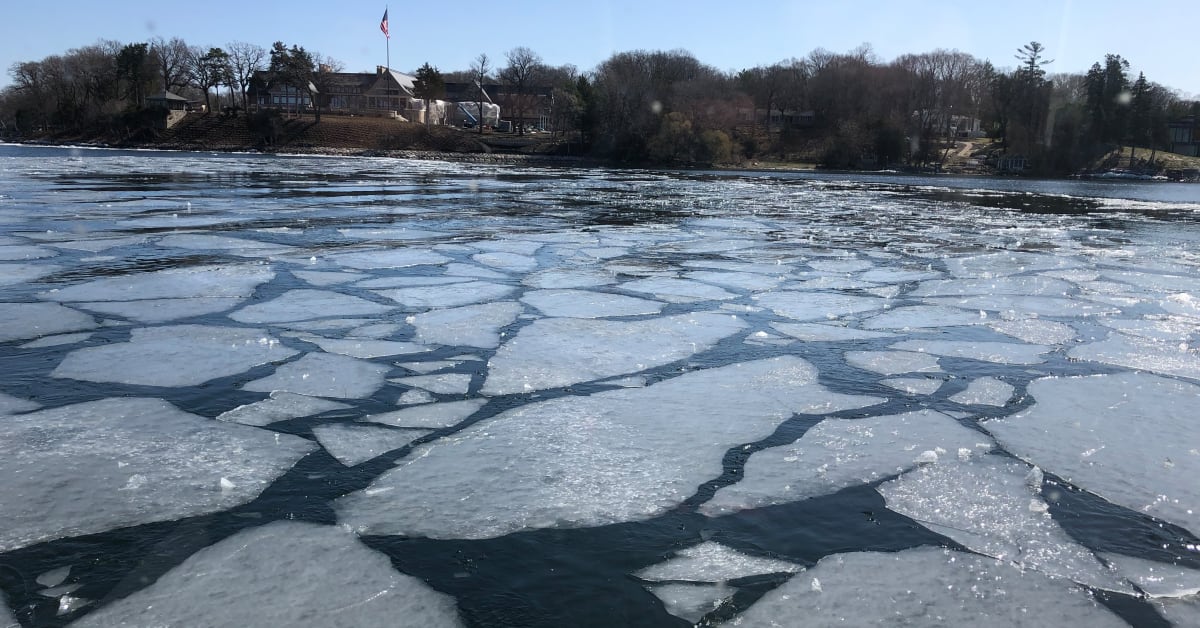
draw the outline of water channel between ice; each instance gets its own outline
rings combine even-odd
[[[1200,626],[1200,257],[1200,189],[1193,186],[789,173],[683,173],[311,157],[242,156],[0,146],[0,606],[0,627],[149,625],[474,626],[900,625],[923,626]]]

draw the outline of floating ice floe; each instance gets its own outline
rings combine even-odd
[[[235,255],[250,257],[264,257],[287,254],[295,251],[295,247],[249,239],[207,234],[173,234],[159,238],[158,246],[194,250],[223,250]]]
[[[261,392],[285,391],[302,395],[354,399],[368,397],[383,385],[385,376],[391,369],[386,366],[342,355],[323,353],[309,353],[295,361],[279,366],[273,375],[249,382],[241,387],[245,390]]]
[[[797,573],[804,570],[802,566],[794,563],[776,559],[751,556],[715,542],[710,541],[677,551],[673,557],[666,561],[643,569],[633,574],[638,578],[650,581],[722,582],[752,576],[779,573]]]
[[[171,387],[197,385],[213,379],[238,374],[260,365],[292,357],[299,352],[283,346],[261,330],[197,325],[178,325],[132,329],[129,342],[88,347],[71,351],[52,372],[50,376],[88,381]]]
[[[395,572],[388,557],[365,547],[354,536],[339,528],[294,522],[277,522],[242,532],[197,552],[149,586],[90,613],[71,625],[78,628],[121,626],[190,626],[205,627],[261,625],[265,621],[278,626],[320,626],[334,628],[392,625],[400,621],[407,625],[437,628],[462,626],[452,598],[433,590],[418,579]]]
[[[467,394],[472,377],[470,374],[458,373],[427,375],[390,379],[391,382],[422,389],[437,394]]]
[[[750,291],[768,291],[774,288],[784,279],[780,276],[771,276],[755,273],[722,272],[714,271],[693,271],[684,274],[686,279],[732,288]]]
[[[762,450],[751,455],[745,466],[743,479],[717,491],[712,500],[702,505],[700,511],[710,516],[826,495],[848,487],[872,482],[912,469],[923,452],[940,450],[956,452],[963,450],[969,455],[989,450],[993,445],[986,436],[963,426],[948,416],[929,409],[905,414],[861,419],[826,419],[807,431],[801,439],[791,444]]]
[[[852,259],[812,260],[808,261],[808,266],[817,271],[829,273],[852,273],[869,270],[874,267],[873,263],[867,260],[856,259]]]
[[[894,284],[901,283],[917,282],[931,280],[941,277],[943,273],[931,270],[918,270],[899,268],[876,268],[857,275],[859,279],[870,282]]]
[[[1001,364],[1031,365],[1045,362],[1044,354],[1053,348],[1036,345],[998,342],[926,340],[904,340],[889,347],[896,350],[912,351],[948,357],[964,358]]]
[[[1073,284],[1063,280],[1049,277],[1024,275],[1020,276],[1005,276],[985,278],[959,279],[924,281],[909,294],[914,297],[947,297],[981,295],[996,295],[1000,294],[1034,296],[1032,295],[1060,297],[1072,292],[1075,288]]]
[[[526,292],[520,300],[534,307],[547,316],[556,317],[589,318],[601,318],[658,314],[665,305],[660,302],[623,295],[584,290],[564,289],[560,290],[535,290]]]
[[[1194,596],[1200,593],[1200,570],[1113,553],[1105,553],[1099,555],[1120,574],[1135,585],[1148,596],[1153,598]]]
[[[511,294],[516,288],[511,286],[479,281],[470,281],[442,286],[419,286],[387,290],[375,290],[376,293],[410,308],[443,308],[460,306],[499,299]]]
[[[14,285],[31,282],[58,271],[62,268],[56,265],[42,264],[7,264],[0,264],[0,286]]]
[[[29,339],[52,335],[94,329],[99,325],[91,316],[55,303],[0,303],[0,321],[4,321],[0,328],[0,342]]]
[[[486,404],[486,400],[477,399],[417,405],[395,411],[367,416],[362,419],[364,421],[399,427],[436,429],[451,427],[468,418]]]
[[[264,426],[275,422],[319,414],[329,411],[349,408],[350,406],[342,403],[288,392],[272,392],[268,399],[236,407],[217,416],[218,420],[254,426]]]
[[[1037,628],[1045,626],[1085,625],[1096,628],[1125,628],[1128,624],[1098,604],[1088,592],[1063,580],[1058,580],[993,559],[939,548],[917,548],[894,553],[867,552],[831,555],[821,559],[817,565],[767,594],[739,616],[722,625],[731,626],[759,625],[766,626],[970,626],[982,628]]]
[[[537,260],[531,256],[505,252],[488,252],[473,255],[471,259],[478,263],[512,273],[524,274],[537,269]]]
[[[1035,318],[1025,318],[1014,320],[990,321],[986,324],[996,331],[1016,338],[1028,343],[1050,346],[1061,345],[1075,339],[1078,335],[1075,329],[1063,323]]]
[[[1178,348],[1181,344],[1189,347],[1197,343],[1193,340],[1200,337],[1200,326],[1196,322],[1186,318],[1170,317],[1155,319],[1107,319],[1100,322],[1104,325],[1118,331],[1123,334],[1146,340],[1170,344]]]
[[[879,338],[894,337],[893,333],[864,330],[836,325],[813,323],[772,323],[771,326],[782,333],[806,342],[867,340]]]
[[[302,335],[299,339],[315,344],[324,351],[359,358],[367,359],[379,357],[413,354],[427,352],[430,348],[419,343],[358,338],[346,338],[342,339],[328,338],[318,336]]]
[[[57,251],[39,246],[25,245],[0,245],[0,261],[16,261],[40,259],[52,257],[59,255]]]
[[[540,289],[559,289],[586,288],[614,284],[616,280],[611,273],[590,269],[550,269],[527,275],[523,281],[530,287]]]
[[[979,315],[974,312],[968,312],[958,308],[928,305],[901,307],[866,319],[861,325],[867,329],[920,329],[975,325],[982,324]]]
[[[9,609],[7,601],[1,591],[0,594],[0,628],[20,628],[21,625]]]
[[[1079,268],[1083,266],[1082,262],[1071,257],[1038,253],[1016,252],[1008,251],[975,256],[946,259],[947,268],[953,276],[961,278],[977,277],[982,278],[991,278],[1028,273],[1036,271],[1059,271]]]
[[[327,260],[339,265],[360,270],[371,270],[408,267],[424,265],[443,265],[451,260],[447,257],[434,251],[415,248],[397,248],[372,250],[332,255],[328,256]]]
[[[397,400],[396,405],[400,406],[422,404],[431,404],[437,400],[429,391],[413,389],[415,390],[409,390],[401,394]]]
[[[723,603],[734,595],[737,590],[727,584],[697,583],[671,584],[647,585],[647,589],[662,602],[664,609],[670,614],[696,625],[707,614],[718,608]]]
[[[942,379],[918,378],[889,378],[881,380],[881,383],[895,389],[910,395],[931,395],[941,388],[944,383]]]
[[[347,339],[356,338],[361,338],[380,339],[396,335],[402,330],[403,325],[399,323],[372,323],[353,328],[345,334]]]
[[[1012,295],[981,295],[962,297],[936,297],[925,299],[929,303],[973,311],[980,310],[1005,314],[1018,318],[1031,316],[1082,317],[1117,314],[1121,310],[1110,305],[1080,298]]]
[[[404,227],[375,228],[363,227],[355,227],[353,228],[340,228],[336,231],[346,238],[373,241],[404,241],[437,239],[450,235],[443,232]]]
[[[1200,596],[1181,599],[1174,599],[1156,600],[1154,606],[1163,617],[1179,628],[1192,628],[1200,625]]]
[[[459,276],[391,276],[389,277],[377,277],[356,282],[354,287],[371,289],[386,288],[401,288],[419,286],[433,286],[467,282],[471,280],[471,277]]]
[[[374,316],[390,311],[395,307],[372,302],[362,298],[331,291],[305,289],[289,290],[272,300],[247,306],[231,314],[230,318],[240,322],[254,324],[290,322],[307,320],[332,316]]]
[[[1005,406],[1016,390],[1012,385],[990,376],[986,376],[974,380],[969,383],[967,389],[950,397],[950,401],[966,405],[985,405],[999,407]]]
[[[322,287],[347,283],[365,278],[369,275],[359,273],[328,271],[309,271],[293,270],[292,274],[304,281],[315,286]]]
[[[710,300],[724,300],[734,298],[736,295],[716,286],[685,279],[663,277],[642,279],[622,283],[619,287],[623,290],[653,295],[655,298],[672,303],[691,303]]]
[[[1195,534],[1200,534],[1200,493],[1196,489],[1196,478],[1200,477],[1200,449],[1197,445],[1194,409],[1200,399],[1200,386],[1142,373],[1121,373],[1081,377],[1037,379],[1027,389],[1036,402],[1030,409],[1007,418],[982,423],[1011,453],[1121,506],[1180,525]]]
[[[430,360],[432,361],[414,362],[399,362],[395,364],[410,371],[421,374],[427,374],[453,367],[459,364],[461,361],[453,360]]]
[[[799,321],[835,319],[845,315],[862,313],[885,308],[889,301],[881,298],[819,292],[795,291],[779,291],[752,296],[756,304],[770,309],[778,315]]]
[[[240,297],[194,297],[188,298],[119,301],[77,302],[74,306],[91,311],[125,318],[144,323],[155,324],[230,310],[240,304],[244,299]]]
[[[33,401],[12,396],[0,392],[0,416],[8,414],[29,412],[38,409],[41,405]]]
[[[536,320],[519,331],[516,336],[500,347],[489,362],[488,376],[481,392],[486,395],[500,395],[559,387],[614,376],[634,373],[685,358],[710,348],[717,342],[744,329],[745,324],[732,315],[707,312],[627,322],[560,318]]]
[[[492,538],[527,528],[594,526],[653,517],[679,505],[702,483],[722,474],[722,458],[729,448],[766,437],[794,413],[835,411],[875,404],[878,399],[835,394],[816,384],[816,370],[799,358],[788,356],[687,373],[645,388],[616,389],[584,397],[567,397],[525,405],[470,426],[451,437],[420,446],[398,467],[382,476],[366,489],[337,500],[338,519],[364,534],[399,534],[440,538]]]
[[[519,302],[503,301],[460,307],[434,310],[414,315],[409,319],[415,330],[415,339],[421,343],[473,347],[490,349],[500,345],[500,329],[512,323],[525,310]]]
[[[181,411],[164,401],[155,399],[115,398],[6,417],[0,423],[0,493],[5,523],[0,529],[0,552],[46,540],[101,532],[115,528],[181,518],[226,509],[252,500],[272,481],[315,447],[313,443],[301,438],[211,420]]]
[[[516,254],[527,256],[532,256],[545,245],[541,242],[530,240],[498,239],[492,240],[479,240],[470,243],[470,246],[482,251],[500,252]]]
[[[1052,518],[1040,494],[1041,483],[1030,479],[1031,468],[1021,462],[992,455],[966,460],[940,460],[935,464],[926,465],[881,485],[878,490],[891,510],[907,516],[929,529],[952,539],[974,551],[1057,577],[1067,578],[1080,584],[1132,594],[1133,589],[1112,570],[1103,564],[1086,548],[1076,543]]]
[[[486,268],[477,265],[460,263],[452,263],[447,265],[445,271],[447,276],[457,276],[465,278],[484,279],[506,280],[510,278],[509,274]]]
[[[1078,360],[1086,360],[1168,375],[1200,379],[1200,350],[1191,347],[1186,343],[1169,343],[1113,332],[1104,340],[1075,346],[1068,353],[1068,357]]]
[[[936,357],[930,354],[905,351],[847,351],[845,355],[846,362],[852,366],[884,375],[896,375],[908,373],[929,372],[942,372]]]
[[[413,440],[429,433],[428,429],[391,429],[359,425],[336,424],[313,428],[313,434],[324,449],[345,466],[355,466],[389,451],[397,449],[409,444]]]
[[[272,280],[276,274],[266,266],[244,265],[223,266],[219,265],[166,269],[165,270],[98,279],[38,294],[41,298],[61,302],[138,301],[151,301],[161,299],[217,298],[244,298],[250,296],[258,286]]]

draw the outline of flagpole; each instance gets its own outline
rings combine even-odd
[[[386,64],[390,75],[390,32],[385,35],[387,54],[387,59]],[[385,17],[388,13],[388,7],[385,3]],[[389,32],[390,30],[390,23],[389,25]]]

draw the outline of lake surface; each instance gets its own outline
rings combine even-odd
[[[1200,188],[1189,185],[794,173],[671,172],[496,166],[382,159],[199,154],[0,145],[0,625],[624,626],[757,625],[1195,626],[1200,623],[1200,247]]]

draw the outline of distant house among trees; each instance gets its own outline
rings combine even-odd
[[[168,91],[164,91],[144,98],[147,109],[158,109],[163,111],[162,119],[157,122],[158,129],[169,129],[185,117],[188,109],[188,100]]]
[[[1170,152],[1196,157],[1200,155],[1200,116],[1191,115],[1169,124],[1168,128],[1170,147]]]
[[[248,91],[249,101],[256,107],[303,111],[312,108],[312,94],[321,99],[322,108],[329,112],[355,115],[400,116],[413,109],[415,76],[378,66],[375,73],[318,72],[320,85],[299,86],[291,85],[283,80],[273,80],[270,72],[262,71],[256,73]]]

